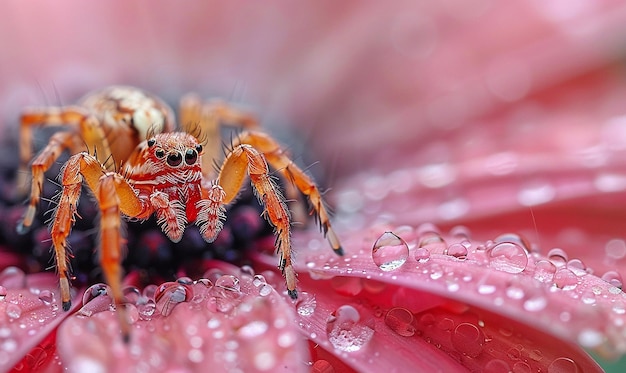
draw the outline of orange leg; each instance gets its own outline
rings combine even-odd
[[[235,145],[240,144],[248,144],[252,146],[264,155],[268,163],[279,172],[288,180],[292,181],[301,192],[308,197],[317,215],[320,226],[334,251],[339,255],[343,255],[343,250],[338,237],[331,226],[328,212],[324,205],[320,192],[317,186],[311,178],[287,156],[276,141],[268,135],[260,132],[247,131],[240,134],[236,141]]]
[[[69,126],[69,132],[80,131],[82,139],[84,145],[93,152],[98,155],[99,159],[104,159],[109,160],[111,153],[105,134],[96,118],[90,115],[81,107],[53,107],[42,109],[32,109],[25,112],[21,117],[20,132],[20,164],[18,186],[21,190],[22,194],[26,194],[27,183],[27,167],[32,158],[32,153],[33,127],[38,126]],[[111,162],[107,169],[112,170],[115,165]]]
[[[58,158],[65,149],[75,149],[80,148],[79,138],[72,132],[56,132],[50,139],[47,145],[37,156],[33,161],[31,167],[32,177],[30,198],[28,207],[22,221],[18,227],[18,231],[22,233],[27,231],[31,227],[40,201],[44,178],[45,173]]]
[[[147,203],[136,196],[132,187],[118,174],[110,172],[93,156],[87,153],[79,153],[69,158],[61,174],[62,191],[58,205],[55,210],[51,230],[51,234],[60,281],[61,296],[63,309],[67,311],[71,307],[68,264],[67,259],[67,238],[75,221],[77,203],[80,196],[82,183],[85,181],[94,194],[99,204],[101,214],[100,235],[100,262],[107,282],[111,288],[113,298],[117,306],[123,335],[126,341],[129,337],[129,326],[123,306],[122,308],[123,296],[121,281],[121,273],[122,239],[120,231],[121,223],[121,213],[131,216],[138,216],[148,210]]]
[[[286,278],[288,293],[293,299],[297,298],[296,283],[296,274],[291,262],[291,247],[290,216],[284,198],[271,178],[267,164],[264,156],[251,146],[247,144],[242,144],[235,147],[227,156],[220,170],[217,184],[223,188],[223,203],[227,204],[235,198],[240,190],[246,174],[248,174],[257,196],[265,207],[264,216],[275,228],[277,236],[276,245],[280,255],[279,267]]]

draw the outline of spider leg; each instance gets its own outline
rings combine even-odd
[[[296,274],[292,264],[290,215],[282,195],[271,177],[265,157],[253,147],[247,144],[239,144],[226,157],[219,173],[217,183],[222,189],[222,203],[227,204],[235,198],[240,189],[247,173],[259,200],[265,207],[264,216],[274,226],[277,237],[276,246],[280,254],[280,260],[279,267],[286,279],[288,293],[293,299],[297,298],[296,283]]]
[[[101,214],[99,258],[105,278],[111,289],[112,296],[118,309],[118,313],[124,339],[129,340],[129,326],[124,307],[120,307],[124,301],[121,282],[122,239],[121,232],[121,213],[131,216],[138,216],[145,213],[148,208],[147,203],[136,196],[134,190],[121,175],[108,171],[94,156],[84,152],[73,156],[67,161],[61,174],[62,191],[59,202],[54,212],[51,230],[51,236],[55,253],[55,257],[60,279],[61,296],[63,309],[67,311],[71,308],[67,247],[67,240],[75,220],[77,204],[80,196],[82,184],[84,180],[98,201]]]
[[[303,194],[307,196],[313,207],[317,215],[321,228],[335,253],[339,255],[343,255],[343,250],[338,237],[332,228],[330,223],[329,214],[325,206],[319,189],[313,180],[299,167],[294,163],[282,149],[275,139],[266,134],[261,132],[245,131],[238,136],[235,145],[240,144],[248,144],[252,146],[264,155],[268,163],[296,186]]]

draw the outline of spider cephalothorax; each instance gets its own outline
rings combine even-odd
[[[61,298],[64,310],[70,309],[70,293],[67,239],[75,222],[78,202],[83,183],[94,193],[101,216],[100,229],[99,262],[116,304],[122,304],[121,269],[123,239],[121,231],[122,219],[143,220],[155,215],[164,233],[174,242],[179,242],[188,223],[197,225],[204,240],[210,243],[222,229],[225,207],[235,200],[247,176],[265,210],[263,214],[275,229],[277,249],[280,255],[279,267],[285,276],[289,295],[296,299],[296,275],[291,262],[291,217],[283,196],[270,174],[268,164],[294,185],[286,191],[291,194],[296,189],[308,196],[322,228],[336,254],[344,253],[332,228],[318,188],[305,172],[293,163],[274,139],[260,131],[254,118],[219,102],[204,104],[194,96],[186,96],[181,102],[181,132],[174,132],[172,110],[159,99],[138,89],[129,87],[111,87],[87,96],[79,106],[27,110],[22,117],[20,140],[21,168],[24,172],[31,157],[32,126],[65,125],[67,130],[54,133],[47,145],[32,162],[31,198],[20,229],[26,230],[31,226],[40,198],[45,172],[65,149],[71,154],[60,174],[61,192],[51,223],[50,233],[60,280]],[[224,158],[220,159],[221,147],[218,128],[222,121],[238,124],[245,128],[233,141]],[[119,313],[124,336],[128,337],[128,326],[121,306]],[[190,132],[201,131],[207,137],[202,145]],[[212,166],[216,162],[221,165],[216,172]]]

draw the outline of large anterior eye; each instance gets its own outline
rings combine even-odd
[[[198,153],[193,149],[187,149],[185,156],[185,161],[188,165],[192,165],[196,162],[198,157]]]
[[[172,152],[174,153],[169,153],[167,159],[167,164],[173,167],[175,167],[181,164],[182,160],[182,155],[178,152]]]

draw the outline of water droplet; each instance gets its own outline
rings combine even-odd
[[[459,243],[455,243],[453,244],[452,244],[446,249],[445,254],[446,254],[455,258],[459,260],[464,260],[467,258],[468,252],[467,248],[463,245]]]
[[[525,362],[516,362],[513,367],[513,373],[531,373],[532,371],[530,365]]]
[[[575,274],[580,277],[588,274],[586,265],[579,259],[570,259],[566,265],[568,269],[569,269]]]
[[[200,303],[207,298],[209,292],[213,285],[211,281],[205,278],[201,278],[193,282],[191,286],[194,296],[191,301],[195,303]]]
[[[470,241],[471,237],[471,232],[469,228],[465,226],[460,225],[456,226],[455,226],[450,229],[450,235],[456,238],[457,238]]]
[[[550,261],[557,267],[562,267],[566,265],[568,260],[568,257],[564,250],[563,250],[559,248],[554,248],[549,251],[547,256]]]
[[[583,347],[587,348],[594,349],[601,345],[605,340],[605,336],[600,332],[596,330],[592,329],[584,329],[579,333],[578,337],[578,341]]]
[[[349,352],[359,351],[370,341],[374,333],[372,328],[360,322],[360,315],[357,309],[349,305],[345,305],[338,308],[328,319],[326,329],[329,341],[338,350]]]
[[[608,242],[605,246],[605,252],[607,257],[614,260],[620,260],[626,256],[626,241],[619,239],[613,239]]]
[[[482,352],[485,341],[484,333],[475,325],[470,323],[460,323],[454,330],[451,337],[452,344],[456,350],[465,355],[472,357],[477,357]]]
[[[154,300],[152,299],[146,299],[145,303],[141,303],[137,305],[137,310],[139,314],[139,317],[143,320],[150,320],[152,316],[153,316],[156,309],[156,305]]]
[[[177,279],[176,282],[185,285],[191,285],[193,284],[193,280],[190,277],[184,276]]]
[[[566,268],[560,268],[556,273],[554,277],[554,282],[557,287],[566,290],[572,290],[576,288],[578,284],[578,277],[570,270]]]
[[[432,232],[428,232],[421,235],[418,244],[418,248],[425,249],[431,254],[439,254],[443,255],[447,249],[447,245],[445,241],[438,233]]]
[[[249,265],[243,265],[240,269],[241,273],[247,275],[251,277],[253,277],[255,276],[255,272],[253,268]]]
[[[623,283],[621,275],[618,272],[614,271],[609,271],[602,275],[601,279],[606,282],[617,288],[622,289]]]
[[[531,297],[530,297],[524,302],[523,307],[526,310],[530,312],[537,312],[543,310],[547,305],[547,299],[542,295],[535,295]]]
[[[85,305],[97,297],[109,294],[109,290],[107,285],[102,283],[97,283],[99,284],[95,284],[90,287],[84,292],[82,300],[82,304]]]
[[[45,305],[49,306],[55,302],[55,298],[54,293],[48,290],[44,290],[40,292],[38,297]]]
[[[507,286],[506,290],[506,294],[509,298],[514,299],[521,299],[523,298],[525,294],[523,288],[520,287],[516,285],[510,284],[512,285]]]
[[[11,319],[16,319],[20,317],[22,313],[22,312],[21,308],[17,305],[12,303],[8,303],[6,307],[6,312],[7,316]]]
[[[375,264],[383,271],[391,271],[397,269],[405,263],[409,254],[408,244],[401,238],[391,232],[385,232],[377,239],[372,249],[372,257]]]
[[[486,363],[483,369],[483,373],[507,373],[511,371],[511,370],[507,362],[504,361],[499,359],[492,359]]]
[[[128,286],[123,289],[123,293],[125,301],[132,304],[136,304],[140,298],[141,297],[141,293],[137,287],[132,286]]]
[[[176,305],[183,302],[189,302],[193,297],[193,292],[190,286],[181,284],[177,282],[166,282],[157,287],[154,297],[155,297],[156,310],[157,308],[162,316],[167,316],[171,314]]]
[[[543,283],[551,283],[553,279],[556,272],[556,267],[551,261],[545,260],[541,260],[536,263],[534,273],[534,278],[539,281]]]
[[[526,250],[528,252],[529,252],[531,248],[529,243],[525,238],[520,235],[516,233],[504,233],[495,238],[494,241],[496,243],[507,242],[514,243],[520,246]]]
[[[20,269],[13,266],[9,266],[3,270],[0,274],[0,285],[7,289],[24,289],[26,286],[26,276],[24,272]]]
[[[311,373],[335,373],[335,369],[334,368],[328,361],[324,360],[317,360],[312,364],[311,369]]]
[[[254,320],[242,326],[237,332],[239,336],[245,339],[253,339],[259,337],[265,333],[269,328],[268,324],[264,321],[260,320]]]
[[[573,373],[582,372],[578,366],[575,361],[569,358],[563,357],[559,357],[550,363],[547,369],[548,373]]]
[[[7,289],[4,286],[0,285],[0,301],[4,300],[8,293]]]
[[[391,330],[400,335],[409,337],[415,335],[415,327],[412,325],[414,318],[413,314],[405,308],[400,307],[396,307],[389,310],[386,314],[384,319],[385,323]]]
[[[158,289],[157,285],[151,284],[146,286],[145,285],[143,292],[142,291],[143,296],[150,299],[154,299],[154,297],[157,287]]]
[[[556,192],[555,188],[551,185],[546,183],[533,183],[526,186],[518,192],[518,202],[524,206],[533,206],[546,203],[550,201],[556,197]]]
[[[526,250],[517,244],[510,242],[500,242],[489,249],[489,266],[497,270],[509,273],[521,273],[526,267],[528,263],[528,258]]]
[[[267,283],[265,278],[264,276],[259,274],[260,275],[255,275],[253,278],[253,285],[257,287]]]
[[[596,302],[596,298],[595,294],[591,291],[585,291],[581,296],[581,301],[586,304],[595,304]]]
[[[240,280],[236,276],[230,275],[223,275],[215,281],[215,286],[211,289],[210,293],[215,299],[215,305],[217,310],[224,313],[230,312],[232,310],[240,303],[240,299],[242,294],[240,290]]]
[[[429,261],[430,257],[430,252],[426,249],[421,247],[414,250],[414,258],[420,263],[425,263]]]
[[[300,292],[296,305],[297,313],[301,316],[311,316],[315,311],[317,304],[316,300],[315,295],[311,294],[307,292]]]

